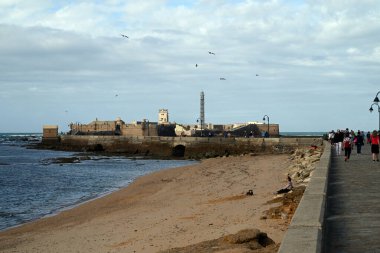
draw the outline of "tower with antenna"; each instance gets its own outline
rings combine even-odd
[[[203,90],[200,94],[200,126],[201,132],[204,128],[205,123],[205,119],[204,102],[204,93]]]

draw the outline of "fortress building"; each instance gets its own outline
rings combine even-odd
[[[159,122],[151,122],[145,118],[141,121],[134,121],[129,124],[126,123],[119,117],[112,121],[105,121],[96,119],[88,124],[70,123],[69,127],[70,127],[69,135],[101,135],[132,136],[175,136],[175,126],[169,122],[169,114],[167,109],[160,109],[158,115]],[[46,132],[46,136],[48,136],[48,132],[53,130],[44,127],[44,131]]]
[[[168,124],[169,122],[169,114],[167,109],[160,109],[159,111],[158,120],[158,124]]]

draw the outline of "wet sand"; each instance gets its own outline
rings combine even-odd
[[[256,228],[264,232],[277,243],[281,242],[288,225],[287,221],[268,219],[260,219],[265,211],[272,206],[266,203],[273,198],[273,192],[285,184],[287,169],[291,163],[288,155],[269,155],[253,156],[244,156],[207,159],[198,164],[179,168],[164,170],[141,177],[124,189],[66,211],[55,216],[46,218],[0,233],[0,252],[156,252],[176,247],[181,247],[213,239],[245,229]],[[250,188],[255,195],[249,197],[245,194]]]

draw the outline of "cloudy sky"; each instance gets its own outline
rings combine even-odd
[[[280,124],[280,131],[325,131],[345,127],[367,130],[377,128],[379,123],[377,106],[372,114],[368,110],[380,87],[380,0],[206,0],[99,0],[89,1],[59,0],[0,0],[0,132],[41,132],[43,124],[58,124],[61,131],[67,131],[69,122],[87,123],[95,119],[110,120],[120,117],[127,122],[145,119],[157,121],[159,108],[168,108],[171,122],[194,124],[199,116],[200,92],[204,90],[206,121],[216,124],[255,121],[262,121],[263,115],[268,115],[271,122]]]

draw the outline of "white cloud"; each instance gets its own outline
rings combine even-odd
[[[59,110],[74,112],[58,123],[64,125],[71,116],[79,121],[95,118],[113,118],[120,115],[127,120],[149,117],[155,119],[158,108],[164,107],[177,112],[171,114],[174,121],[187,123],[196,118],[199,110],[199,91],[204,90],[206,94],[207,118],[220,122],[240,122],[260,119],[261,114],[271,114],[273,121],[281,124],[283,130],[300,130],[304,120],[313,121],[314,117],[308,116],[308,109],[321,116],[340,101],[342,91],[353,92],[359,84],[365,83],[364,90],[357,99],[365,105],[367,97],[378,90],[380,51],[380,4],[376,1],[364,0],[358,6],[357,1],[261,1],[257,0],[235,1],[166,1],[162,0],[136,1],[109,0],[105,1],[7,1],[0,2],[0,81],[0,107],[15,101],[21,105],[26,101],[32,104],[31,109],[42,109],[46,103],[55,103]],[[360,128],[365,129],[365,125],[373,126],[372,121],[360,112],[357,106],[353,105],[352,114],[361,115]],[[313,130],[330,129],[329,123],[320,119]],[[0,113],[3,118],[7,118],[8,110],[2,109]],[[297,110],[303,115],[292,121]],[[311,104],[309,97],[320,96],[320,100],[314,99]],[[2,131],[9,131],[12,125],[6,125]],[[120,37],[121,33],[129,35],[129,39]],[[207,51],[213,51],[216,55],[209,55]],[[332,126],[342,122],[330,122]],[[40,126],[46,122],[35,122]],[[119,95],[115,101],[115,92]]]

